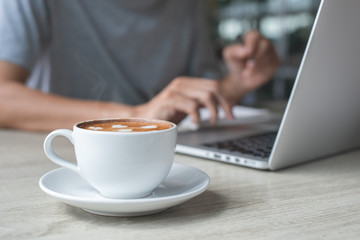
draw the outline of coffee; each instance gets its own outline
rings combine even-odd
[[[112,119],[108,120],[96,120],[82,123],[78,124],[79,129],[80,128],[96,131],[121,132],[140,132],[159,131],[169,129],[175,126],[173,123],[157,120],[133,119]]]

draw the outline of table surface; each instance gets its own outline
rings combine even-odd
[[[276,172],[262,171],[176,154],[175,162],[192,166],[200,169],[209,175],[211,183],[207,191],[184,203],[157,214],[138,217],[107,217],[92,214],[66,204],[44,193],[39,187],[38,182],[41,176],[49,171],[58,167],[47,159],[41,148],[46,134],[2,129],[0,133],[0,215],[0,239],[150,239],[197,239],[202,238],[210,239],[360,239],[360,151],[358,150],[300,165]],[[73,147],[70,143],[60,138],[54,142],[56,152],[61,156],[74,159]]]

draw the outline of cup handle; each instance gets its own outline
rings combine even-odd
[[[53,150],[52,147],[52,143],[53,139],[57,136],[61,136],[65,137],[70,140],[70,141],[73,145],[73,138],[72,131],[67,129],[59,129],[50,133],[46,138],[44,142],[44,151],[48,158],[55,163],[59,165],[72,170],[79,173],[79,169],[77,165],[73,163],[63,159],[56,154]]]

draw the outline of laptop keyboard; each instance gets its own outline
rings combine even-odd
[[[231,152],[235,152],[247,155],[252,155],[258,157],[265,158],[269,157],[275,140],[277,133],[274,132],[258,135],[235,139],[227,140],[216,142],[202,144],[206,147],[211,148],[215,148],[221,150],[226,150]]]

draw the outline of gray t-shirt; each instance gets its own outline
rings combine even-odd
[[[0,59],[19,65],[32,72],[27,84],[43,91],[75,98],[114,101],[135,105],[148,101],[160,91],[173,79],[178,76],[190,76],[212,78],[220,78],[220,73],[213,52],[207,28],[206,9],[206,1],[200,0],[62,0],[0,0]]]

